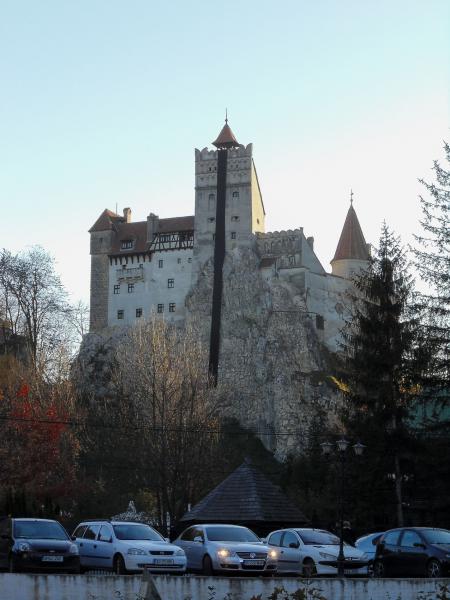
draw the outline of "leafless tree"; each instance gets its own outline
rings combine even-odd
[[[208,374],[208,357],[207,350],[200,340],[194,326],[190,325],[182,329],[167,324],[164,320],[153,317],[129,331],[117,354],[118,372],[117,382],[132,405],[144,427],[143,432],[146,448],[145,459],[153,478],[151,485],[156,494],[161,525],[165,525],[166,515],[173,519],[178,519],[192,500],[199,482],[205,479],[205,471],[212,467],[214,444],[218,437],[219,415],[225,391],[212,387]]]

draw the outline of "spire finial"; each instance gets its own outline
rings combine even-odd
[[[352,188],[351,190],[350,197],[350,201],[352,207],[353,201],[353,196],[354,194]]]
[[[227,107],[226,110],[225,122],[227,125],[228,122],[227,111]]]

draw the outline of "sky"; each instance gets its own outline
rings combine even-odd
[[[38,243],[51,253],[73,301],[89,299],[90,260],[88,231],[104,208],[131,207],[134,220],[145,220],[150,211],[164,217],[194,214],[194,148],[210,147],[222,126],[227,107],[230,126],[241,144],[254,143],[254,157],[265,205],[267,231],[304,227],[305,235],[315,237],[315,251],[328,271],[349,206],[350,188],[366,241],[377,244],[383,219],[407,245],[420,230],[419,177],[432,182],[433,159],[443,160],[443,140],[449,140],[450,2],[445,0],[233,0],[212,3],[205,0],[38,0],[0,0],[0,246],[16,252]]]

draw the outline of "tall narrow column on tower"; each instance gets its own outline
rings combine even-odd
[[[215,385],[217,385],[219,365],[221,322],[223,287],[223,268],[225,256],[225,216],[228,149],[240,147],[228,124],[228,120],[226,117],[224,126],[213,144],[217,149],[217,183],[216,206],[214,257],[214,275],[210,340],[209,371]]]

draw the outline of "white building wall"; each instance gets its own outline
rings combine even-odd
[[[129,261],[125,265],[122,257],[122,265],[113,258],[112,263],[109,268],[109,281],[108,326],[133,325],[141,318],[149,318],[152,313],[161,314],[167,321],[179,321],[185,319],[185,299],[191,285],[191,277],[193,253],[192,249],[176,250],[162,251],[153,253],[150,262],[147,256],[145,262],[134,259],[133,264]],[[138,317],[136,313],[136,309],[142,309],[142,316]],[[158,305],[163,305],[163,313],[158,313]],[[174,312],[170,312],[169,308],[171,304],[175,305]],[[118,318],[118,311],[123,311],[123,318]],[[119,286],[119,293],[114,293],[115,286]],[[173,280],[173,287],[169,287],[169,280]],[[129,291],[129,283],[134,285]]]

